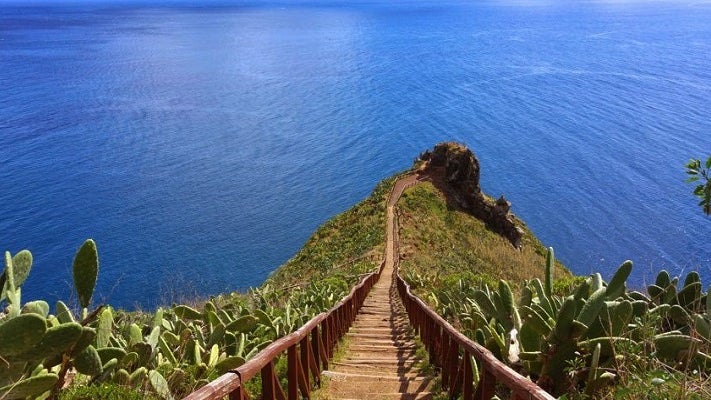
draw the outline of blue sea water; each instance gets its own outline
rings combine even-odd
[[[126,307],[143,307],[259,285],[274,269],[294,254],[318,225],[364,198],[379,180],[408,167],[418,153],[440,141],[455,140],[468,144],[481,160],[483,190],[495,196],[504,193],[527,224],[577,274],[601,271],[607,278],[624,259],[634,259],[633,284],[649,282],[662,267],[679,275],[695,269],[711,284],[711,220],[700,213],[682,169],[687,159],[711,154],[711,3],[691,1],[436,1],[175,3],[127,2],[26,3],[0,0],[0,248],[16,252],[26,247],[35,254],[35,266],[23,289],[23,300],[72,297],[71,264],[74,252],[88,236],[98,241],[101,267],[95,301]]]

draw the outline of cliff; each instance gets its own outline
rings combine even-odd
[[[510,213],[511,203],[506,200],[503,195],[498,199],[494,201],[482,193],[479,182],[480,176],[480,164],[474,153],[464,145],[452,142],[437,144],[432,151],[428,150],[420,154],[419,159],[422,163],[421,170],[431,177],[436,186],[457,202],[460,207],[481,220],[493,231],[508,239],[514,247],[520,248],[524,231],[516,222],[516,218]]]

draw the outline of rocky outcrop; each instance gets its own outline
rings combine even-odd
[[[467,147],[461,144],[450,142],[436,144],[433,150],[427,150],[419,156],[420,160],[426,162],[423,166],[425,172],[435,180],[439,180],[447,185],[452,191],[461,207],[487,224],[490,229],[505,237],[517,248],[521,246],[523,230],[516,225],[515,218],[510,212],[511,204],[502,196],[494,202],[483,194],[479,185],[480,167],[478,159]]]

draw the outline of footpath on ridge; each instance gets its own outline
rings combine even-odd
[[[398,180],[395,184],[388,201],[387,209],[385,265],[380,279],[371,290],[354,323],[347,334],[341,352],[343,356],[339,361],[330,363],[330,369],[322,373],[330,379],[320,398],[324,400],[367,399],[384,400],[395,399],[410,400],[431,398],[430,387],[434,377],[419,372],[417,365],[421,360],[416,357],[416,347],[413,335],[410,331],[407,316],[396,289],[394,275],[398,263],[397,234],[398,230],[395,215],[395,205],[405,189],[418,183],[418,175],[409,175]]]

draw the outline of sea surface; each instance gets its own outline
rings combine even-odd
[[[632,285],[648,284],[662,267],[680,275],[696,269],[711,284],[711,218],[704,216],[684,179],[685,161],[711,155],[711,1],[425,1],[166,3],[140,1],[51,3],[0,0],[0,250],[31,249],[36,261],[23,290],[23,299],[74,299],[70,269],[74,253],[87,237],[97,240],[101,267],[95,301],[142,308],[259,285],[274,269],[294,255],[317,226],[366,197],[378,181],[410,166],[416,154],[440,141],[453,140],[470,145],[482,163],[482,189],[495,197],[505,193],[517,215],[578,275],[600,271],[607,279],[626,258],[635,261]]]

